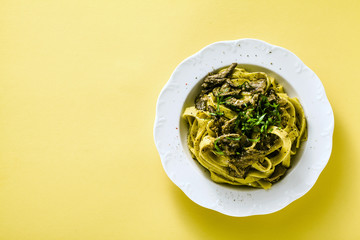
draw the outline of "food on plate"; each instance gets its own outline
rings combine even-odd
[[[189,124],[188,147],[193,157],[204,167],[209,170],[211,178],[214,182],[235,185],[245,185],[260,188],[269,189],[272,184],[280,180],[291,166],[291,161],[301,144],[307,137],[306,119],[302,106],[297,98],[291,98],[285,93],[282,85],[276,82],[274,78],[263,72],[248,72],[234,63],[229,66],[210,73],[203,79],[202,90],[195,100],[194,106],[186,108],[182,116]]]

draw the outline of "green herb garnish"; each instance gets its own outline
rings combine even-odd
[[[217,144],[219,140],[218,138],[214,143],[215,149],[217,150],[216,153],[220,155],[224,155],[224,153],[221,149]]]
[[[259,138],[250,140],[255,143],[272,131],[267,130],[272,126],[276,126],[281,127],[281,115],[279,109],[279,104],[274,103],[270,103],[268,99],[265,95],[260,95],[256,105],[254,106],[248,103],[243,103],[243,109],[232,109],[238,113],[238,115],[235,121],[235,125],[234,129],[236,132],[239,128],[249,139],[254,133],[259,133]],[[220,105],[225,103],[232,97],[230,96],[224,98],[224,96],[220,96],[223,92],[219,92],[216,96],[216,111],[210,114],[214,116],[221,116],[225,114],[220,111]],[[240,138],[227,138],[230,140],[240,140]],[[240,87],[245,87],[249,83],[245,82]],[[223,153],[219,147],[220,150],[219,153]]]
[[[279,108],[279,105],[274,103],[270,103],[265,95],[261,95],[257,104],[256,108],[248,108],[244,110],[239,112],[236,120],[235,121],[235,128],[234,126],[235,131],[240,128],[245,135],[249,137],[254,133],[260,133],[260,138],[261,138],[267,135],[270,126],[280,126],[281,120]],[[256,139],[252,141],[258,141],[261,139]],[[245,107],[248,107],[248,104],[244,104]]]
[[[231,140],[237,141],[241,140],[241,137],[234,138],[232,137],[226,137],[226,139]]]

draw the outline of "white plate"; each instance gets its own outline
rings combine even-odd
[[[283,48],[269,44],[263,41],[252,39],[240,39],[240,40],[216,42],[206,47],[179,64],[162,90],[158,99],[154,130],[155,143],[159,152],[164,169],[169,177],[191,200],[200,205],[227,215],[238,217],[271,213],[280,210],[309,191],[315,183],[321,172],[327,164],[332,148],[332,138],[334,126],[334,119],[332,109],[325,93],[324,88],[319,78],[293,53]],[[207,171],[198,164],[190,155],[187,145],[187,138],[188,128],[181,116],[185,108],[194,104],[195,97],[199,92],[202,79],[211,71],[229,65],[234,62],[243,65],[247,71],[263,71],[275,77],[278,82],[282,84],[290,97],[298,97],[304,109],[308,126],[308,140],[302,144],[300,151],[292,161],[292,166],[282,180],[274,184],[270,190],[256,189],[245,187],[236,187],[212,182]]]

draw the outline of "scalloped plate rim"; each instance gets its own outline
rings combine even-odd
[[[292,52],[280,46],[274,45],[261,40],[249,38],[243,38],[243,39],[220,41],[215,42],[208,45],[204,47],[200,50],[192,55],[186,58],[178,64],[171,75],[169,79],[161,90],[158,98],[156,104],[156,112],[153,131],[155,144],[160,156],[163,167],[166,173],[173,183],[182,190],[187,197],[197,204],[205,208],[210,209],[229,216],[236,217],[241,217],[257,215],[261,215],[270,214],[278,211],[284,208],[290,204],[303,196],[310,191],[315,184],[318,179],[326,166],[330,158],[332,150],[333,141],[334,123],[335,125],[333,111],[330,103],[327,97],[324,87],[319,78],[307,65],[303,63],[301,59]],[[323,98],[325,101],[324,105],[328,105],[331,113],[331,125],[329,129],[329,138],[328,136],[330,150],[328,151],[326,155],[320,163],[323,163],[321,167],[318,172],[314,174],[312,180],[307,189],[290,198],[286,201],[274,208],[266,211],[260,212],[253,212],[245,214],[230,212],[232,211],[227,211],[222,208],[218,208],[211,206],[205,202],[200,202],[195,200],[192,194],[182,187],[181,183],[172,178],[169,173],[164,163],[165,159],[165,154],[160,154],[160,148],[159,141],[157,138],[157,130],[159,126],[159,104],[162,97],[165,91],[173,80],[174,75],[181,70],[182,65],[186,63],[190,60],[195,58],[208,49],[217,45],[218,44],[234,44],[245,41],[251,41],[260,43],[266,45],[273,49],[277,48],[291,55],[297,59],[297,61],[301,63],[303,70],[307,69],[314,75],[316,80],[320,83],[321,89],[322,94],[323,92]],[[199,78],[198,81],[202,81]]]

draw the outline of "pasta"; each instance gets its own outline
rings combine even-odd
[[[291,165],[291,159],[296,153],[302,142],[307,139],[306,121],[303,109],[298,99],[289,97],[284,91],[283,87],[276,82],[274,78],[262,72],[249,72],[233,63],[233,64],[216,72],[209,73],[204,79],[201,92],[195,101],[195,105],[185,109],[183,117],[189,125],[188,142],[188,147],[193,157],[204,167],[209,170],[211,179],[215,182],[236,185],[245,185],[258,188],[268,189],[283,176]]]

